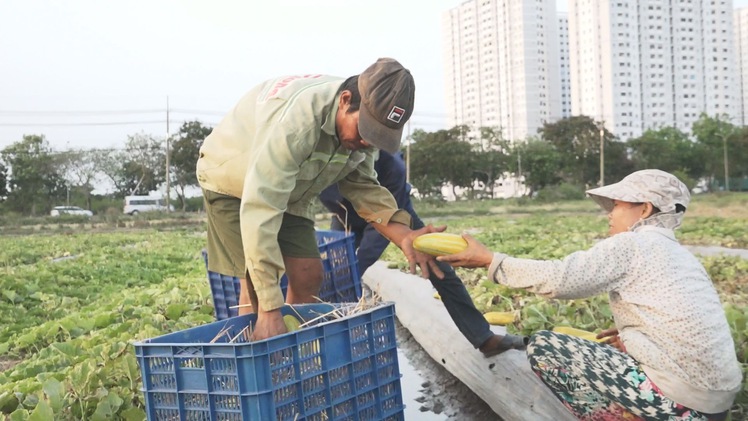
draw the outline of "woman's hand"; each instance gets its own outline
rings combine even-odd
[[[437,257],[437,260],[448,263],[453,266],[470,268],[485,267],[489,267],[493,259],[494,253],[485,246],[476,240],[471,236],[467,234],[462,234],[463,239],[467,240],[468,246],[464,251],[455,254]]]
[[[616,327],[604,330],[596,335],[597,339],[605,339],[602,343],[610,345],[616,348],[620,351],[626,353],[626,349],[625,346],[620,338],[618,329]]]

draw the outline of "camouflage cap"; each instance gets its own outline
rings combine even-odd
[[[688,188],[678,178],[671,174],[660,170],[648,169],[634,172],[617,183],[589,190],[585,192],[597,203],[609,213],[613,207],[613,200],[635,203],[651,203],[662,212],[675,212],[677,204],[687,208],[690,201],[690,194]]]

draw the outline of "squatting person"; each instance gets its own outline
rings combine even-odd
[[[468,247],[464,252],[437,258],[456,266],[488,268],[490,279],[510,287],[525,289],[548,298],[575,299],[607,293],[616,326],[599,334],[606,345],[543,330],[530,337],[527,352],[531,367],[560,400],[580,419],[723,420],[742,386],[742,375],[727,321],[717,293],[705,269],[695,257],[675,239],[674,230],[680,226],[690,200],[688,188],[673,175],[659,170],[643,170],[632,173],[617,183],[587,191],[591,198],[609,213],[609,237],[588,250],[573,253],[562,260],[550,261],[513,258],[501,253],[493,253],[467,234]]]

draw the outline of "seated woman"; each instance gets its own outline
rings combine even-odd
[[[467,234],[468,248],[463,252],[437,259],[460,267],[488,267],[490,279],[509,287],[522,288],[548,298],[577,299],[607,292],[616,327],[598,334],[607,344],[601,344],[557,333],[542,331],[532,336],[527,347],[528,358],[533,370],[563,403],[579,418],[585,420],[630,419],[663,420],[724,420],[742,384],[742,373],[736,357],[733,340],[717,293],[705,269],[695,257],[677,242],[673,232],[680,224],[691,197],[687,187],[673,175],[659,170],[644,170],[632,173],[620,182],[588,191],[589,196],[608,212],[610,237],[588,250],[573,253],[562,260],[548,261],[514,258],[501,253],[493,253]]]

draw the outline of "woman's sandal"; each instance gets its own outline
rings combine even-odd
[[[524,350],[529,340],[529,338],[525,336],[520,336],[507,334],[505,335],[494,335],[485,342],[479,349],[486,358],[491,357],[512,349],[520,350]]]

